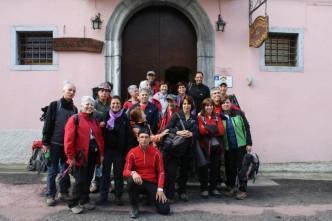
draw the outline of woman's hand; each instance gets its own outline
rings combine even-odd
[[[162,133],[159,134],[160,138],[161,138],[169,133],[169,129],[165,129]]]
[[[102,121],[99,123],[99,125],[101,128],[105,127],[106,123]]]
[[[180,130],[182,131],[177,131],[177,133],[175,134],[182,136],[186,138],[192,137],[193,136],[192,132],[191,132],[187,130]]]
[[[247,145],[246,148],[247,153],[251,153],[252,149],[252,146]]]

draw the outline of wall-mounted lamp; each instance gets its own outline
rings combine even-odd
[[[218,18],[216,22],[216,31],[219,31],[224,32],[225,26],[226,26],[226,22],[223,19],[221,15],[221,7],[220,0],[218,0],[218,4],[219,12]]]
[[[100,18],[100,15],[102,14],[99,13],[95,16],[96,17],[91,19],[92,24],[92,28],[95,30],[96,29],[101,29],[101,26],[102,22]]]
[[[224,32],[224,31],[226,24],[226,23],[223,19],[220,13],[218,16],[218,20],[216,22],[216,31],[219,31]]]

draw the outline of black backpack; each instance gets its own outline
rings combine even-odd
[[[44,121],[46,118],[46,116],[49,106],[50,105],[46,106],[45,106],[41,108],[42,114],[40,117],[40,121]],[[59,99],[57,102],[57,109],[58,111],[61,107],[61,102]]]
[[[238,174],[239,181],[240,180],[245,181],[249,180],[253,180],[254,183],[259,171],[259,167],[260,163],[258,155],[255,153],[246,153],[243,159],[241,168]]]

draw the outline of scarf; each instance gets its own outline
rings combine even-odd
[[[122,108],[121,110],[116,113],[114,113],[114,112],[110,110],[109,113],[110,118],[107,122],[106,128],[108,129],[112,129],[114,128],[115,120],[120,117],[123,113],[124,109]]]

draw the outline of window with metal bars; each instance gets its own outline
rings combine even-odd
[[[298,38],[298,34],[294,33],[269,33],[268,39],[265,42],[265,65],[268,66],[284,66],[295,67],[297,64],[297,52]]]
[[[53,33],[48,31],[33,31],[31,32],[17,32],[18,38],[18,63],[21,65],[49,65],[53,63]]]

